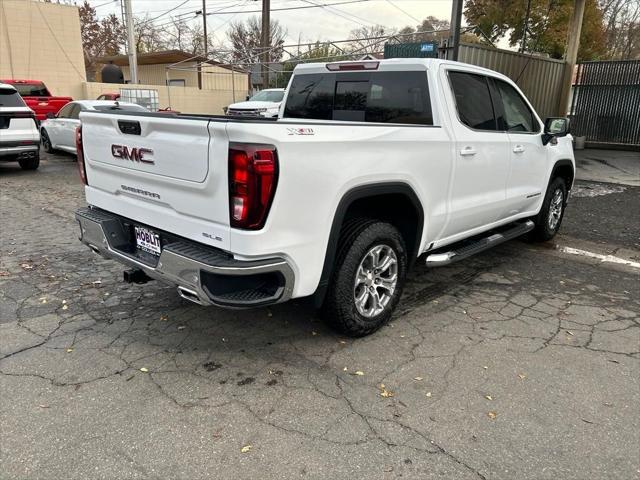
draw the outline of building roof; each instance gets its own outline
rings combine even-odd
[[[224,65],[200,55],[195,55],[179,50],[167,50],[137,54],[137,61],[138,65],[148,65],[165,64],[169,65],[181,62],[193,62],[206,63],[230,70],[246,73],[242,69]],[[105,56],[97,58],[96,62],[102,64],[107,64],[112,63],[119,66],[129,66],[129,60],[128,55],[113,55],[111,56]]]

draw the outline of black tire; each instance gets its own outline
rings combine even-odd
[[[25,170],[36,170],[39,166],[40,159],[39,158],[39,152],[37,152],[36,156],[31,158],[21,159],[19,160],[19,164],[22,169]]]
[[[530,236],[533,241],[542,242],[552,239],[560,229],[567,201],[567,187],[564,179],[560,177],[556,177],[550,182],[540,211],[538,215],[532,219],[535,223],[535,227]],[[558,196],[561,196],[560,201],[558,206]]]
[[[45,151],[46,152],[52,154],[56,153],[56,151],[52,146],[50,139],[44,127],[41,131],[41,140],[42,146]]]
[[[368,219],[352,219],[346,223],[342,230],[334,271],[323,307],[323,316],[330,326],[341,333],[354,337],[365,336],[375,331],[389,321],[402,293],[407,269],[407,254],[404,241],[399,231],[392,224]],[[357,284],[356,276],[361,266],[373,257],[368,255],[372,249],[382,248],[376,256],[379,261],[381,253],[396,263],[383,271],[379,269],[368,270],[368,281],[374,282],[388,280],[390,285],[395,270],[396,280],[392,293],[384,285],[366,287],[366,283]],[[356,305],[356,292],[362,298],[367,297],[364,304]],[[369,314],[365,315],[358,309],[364,309],[369,304]],[[374,279],[374,272],[379,277]],[[377,308],[382,310],[376,313]]]

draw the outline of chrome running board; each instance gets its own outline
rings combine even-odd
[[[431,253],[426,258],[426,265],[430,267],[445,266],[468,257],[525,234],[535,227],[534,221],[528,220],[521,223],[517,223],[509,228],[496,233],[491,231],[489,236],[482,237],[472,241],[467,241],[463,244],[457,243],[461,246],[448,251]]]

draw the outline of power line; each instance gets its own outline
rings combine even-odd
[[[330,4],[318,4],[310,0],[301,0],[303,1],[322,8],[328,12],[338,16],[342,18],[353,22],[361,26],[366,27],[368,26],[361,23],[361,21],[371,24],[375,24],[377,22],[371,22],[363,18],[336,8],[331,6],[338,3]],[[362,20],[360,21],[352,19],[354,18],[357,19]],[[347,15],[350,17],[345,16]]]
[[[421,23],[421,20],[418,19],[400,7],[390,0],[386,0],[389,4],[409,17],[415,21],[419,23]]]
[[[165,23],[161,23],[160,25],[155,25],[157,29],[165,26],[176,25],[174,24],[191,20],[198,16],[199,11],[201,15],[201,9],[194,12],[196,15],[190,18],[176,18],[169,21]],[[228,8],[232,8],[238,6],[243,7],[251,0],[243,0],[245,1],[235,3],[224,7],[211,13],[207,12],[207,16],[217,14]],[[181,14],[175,17],[183,17],[188,14]],[[232,20],[235,15],[233,15],[225,24]]]
[[[338,5],[368,2],[373,0],[349,0],[347,1],[337,2],[329,4],[319,4],[300,6],[294,7],[290,7],[276,8],[270,10],[273,11],[278,11],[295,10],[313,8],[321,8],[329,6]],[[261,10],[248,10],[250,11],[227,12],[223,12],[220,14],[250,13],[261,13]],[[208,13],[208,15],[213,15],[213,13]]]
[[[184,0],[182,3],[177,6],[173,8],[171,8],[163,13],[149,20],[150,21],[152,22],[165,15],[171,12],[176,10],[187,3],[188,3],[189,0]]]

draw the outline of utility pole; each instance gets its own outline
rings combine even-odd
[[[206,0],[202,0],[202,7],[203,23],[204,45],[204,56],[206,57],[208,53],[208,45],[207,24],[207,23]]]
[[[463,6],[463,0],[453,0],[450,24],[450,33],[447,54],[447,58],[456,61],[458,60],[459,47],[460,37],[461,21]]]
[[[270,0],[262,0],[261,35],[261,63],[262,88],[268,88],[268,69],[270,37]]]
[[[562,88],[558,110],[560,116],[566,116],[568,109],[569,97],[571,89],[574,69],[576,64],[578,51],[580,43],[580,38],[584,12],[585,8],[585,0],[575,0],[574,8],[569,27],[567,46],[565,61],[565,65]]]
[[[124,0],[126,23],[128,38],[128,52],[130,76],[130,84],[138,84],[137,67],[137,56],[134,32],[133,17],[131,2],[131,0]]]

